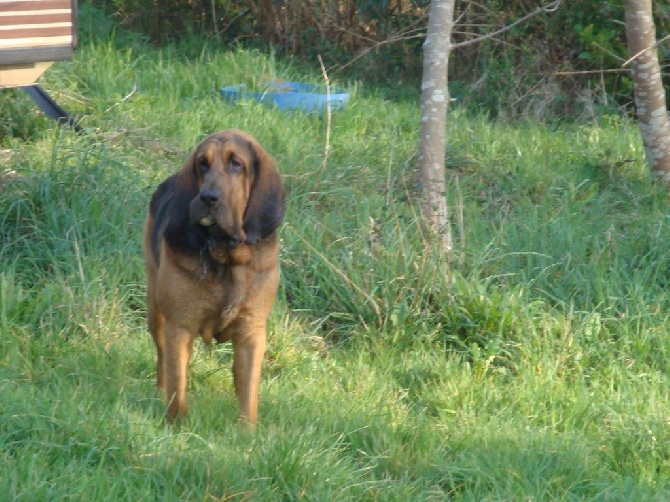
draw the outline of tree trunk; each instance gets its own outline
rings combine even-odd
[[[418,162],[423,194],[422,207],[423,215],[432,233],[439,238],[440,243],[449,259],[453,245],[446,198],[445,165],[446,131],[446,116],[449,100],[447,80],[448,70],[448,59],[451,48],[451,38],[455,0],[433,0],[430,8],[426,38],[423,46],[424,58],[422,85]]]
[[[626,33],[629,51],[632,58],[631,73],[634,83],[634,95],[637,114],[647,160],[654,178],[670,185],[670,127],[664,89],[662,83],[656,42],[651,0],[624,0]]]

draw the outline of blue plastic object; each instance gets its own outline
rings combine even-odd
[[[224,99],[233,102],[242,99],[253,99],[260,102],[277,106],[281,110],[301,110],[308,113],[325,111],[329,101],[331,110],[336,110],[342,107],[349,99],[349,94],[339,89],[331,89],[330,96],[326,92],[326,87],[322,85],[300,83],[296,82],[272,82],[268,84],[266,92],[248,92],[246,85],[242,84],[224,87],[220,91]]]

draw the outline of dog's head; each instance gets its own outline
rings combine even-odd
[[[220,237],[228,242],[231,248],[243,242],[253,245],[272,233],[281,223],[284,213],[284,194],[281,180],[273,160],[254,138],[242,131],[230,129],[212,134],[200,143],[190,156],[184,168],[188,177],[192,176],[197,190],[189,205],[190,224],[205,227],[215,237]]]

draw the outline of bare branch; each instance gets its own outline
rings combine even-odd
[[[460,23],[461,19],[466,15],[472,4],[473,3],[468,3],[458,17],[454,22],[454,26]]]
[[[493,32],[474,39],[461,42],[452,45],[451,50],[459,48],[483,41],[495,37],[532,18],[542,13],[554,12],[559,6],[562,0],[554,0],[545,5],[546,6],[539,7],[534,11],[506,26]]]
[[[622,64],[622,67],[625,67],[638,58],[643,54],[649,50],[657,47],[667,40],[670,39],[670,35],[668,35],[663,38],[659,40],[647,47],[640,51],[636,54],[627,60]]]
[[[401,32],[400,34],[392,36],[391,38],[377,42],[373,45],[362,50],[355,56],[345,64],[331,72],[331,77],[342,71],[346,68],[350,66],[359,59],[363,57],[372,51],[386,45],[402,41],[426,37],[424,32],[412,35],[405,35]],[[413,30],[403,33],[410,33],[418,30]]]
[[[363,49],[355,56],[345,64],[336,69],[331,69],[331,76],[334,76],[348,67],[361,58],[373,51],[383,46],[399,42],[425,37],[425,32],[417,33],[420,29],[410,27],[410,28],[400,32],[384,40],[375,42],[373,45]],[[553,0],[547,4],[538,8],[534,11],[506,26],[500,29],[485,35],[469,40],[457,43],[451,46],[451,50],[469,45],[493,38],[534,17],[542,13],[548,13],[553,12],[559,7],[562,0]],[[373,40],[360,34],[352,32],[343,28],[342,31],[367,41],[373,42]],[[460,20],[470,6],[469,4],[457,20]],[[422,16],[422,20],[428,16]]]
[[[326,103],[327,121],[326,136],[324,152],[324,157],[321,166],[322,171],[326,168],[331,149],[330,144],[332,114],[330,98],[330,80],[324,64],[320,54],[319,53],[318,57],[326,87]]]
[[[611,73],[627,73],[629,70],[622,68],[618,69],[608,69],[594,70],[572,71],[563,71],[555,72],[554,75],[561,77],[566,77],[578,75],[589,75]]]

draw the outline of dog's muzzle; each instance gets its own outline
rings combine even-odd
[[[203,188],[199,194],[199,198],[202,205],[208,211],[199,221],[200,224],[207,227],[214,225],[215,221],[214,220],[209,212],[214,207],[219,203],[220,197],[219,193],[217,190],[209,188]]]

